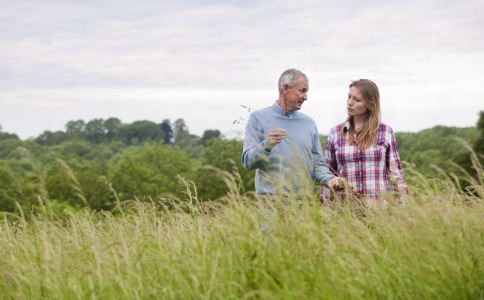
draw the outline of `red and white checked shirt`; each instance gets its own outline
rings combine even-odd
[[[331,130],[326,142],[325,153],[325,160],[329,167],[335,175],[346,178],[356,192],[371,198],[377,198],[384,191],[395,191],[406,194],[407,188],[405,181],[399,153],[393,131],[388,125],[380,122],[377,132],[376,144],[369,147],[362,152],[358,147],[358,142],[355,135],[353,138],[356,143],[352,144],[348,141],[349,129],[349,123],[347,122],[338,125]],[[322,187],[321,192],[321,200],[326,201],[327,195],[324,190],[328,190]],[[344,125],[346,128],[345,138],[341,135],[341,131]]]

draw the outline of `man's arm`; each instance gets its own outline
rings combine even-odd
[[[330,171],[327,165],[323,160],[323,154],[318,132],[316,128],[313,137],[313,155],[315,163],[313,176],[315,180],[322,184],[327,185],[329,180],[335,177]]]
[[[339,190],[344,188],[347,184],[347,180],[341,177],[337,177],[331,173],[329,169],[327,164],[323,160],[323,156],[321,144],[319,139],[319,135],[317,129],[315,129],[315,133],[313,137],[313,153],[315,160],[314,172],[313,176],[315,180],[324,185],[332,189]]]
[[[269,155],[271,148],[266,146],[264,138],[264,129],[261,125],[256,115],[253,112],[249,117],[249,119],[246,128],[244,141],[243,150],[241,157],[241,161],[244,167],[249,170],[257,168],[263,168],[264,163],[270,162]]]

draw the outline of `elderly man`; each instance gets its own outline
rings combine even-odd
[[[256,169],[255,185],[257,194],[278,194],[299,193],[313,186],[314,181],[328,186],[335,189],[342,187],[345,183],[345,179],[332,175],[323,161],[322,150],[317,129],[314,121],[306,115],[298,111],[307,99],[308,85],[307,75],[296,69],[288,69],[281,74],[278,84],[279,98],[272,106],[255,111],[250,115],[246,129],[243,151],[241,159],[245,169]]]

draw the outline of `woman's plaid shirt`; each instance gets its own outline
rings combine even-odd
[[[393,131],[388,125],[380,122],[377,132],[376,144],[363,151],[359,150],[356,136],[353,137],[355,144],[350,144],[348,140],[349,130],[349,123],[347,122],[332,128],[326,142],[325,153],[325,159],[327,164],[335,175],[346,178],[356,192],[371,198],[377,198],[383,191],[395,191],[406,194],[407,188],[405,181],[399,153]],[[323,187],[321,193],[322,200],[325,200],[325,193]],[[344,125],[346,138],[343,138],[341,131]]]

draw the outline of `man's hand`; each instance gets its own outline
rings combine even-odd
[[[348,183],[346,179],[341,177],[334,177],[327,182],[328,187],[333,190],[338,191],[344,190]]]
[[[274,129],[270,129],[269,133],[264,146],[267,150],[271,150],[274,146],[280,143],[284,137],[285,137],[286,133],[285,129],[281,128],[276,128]]]

